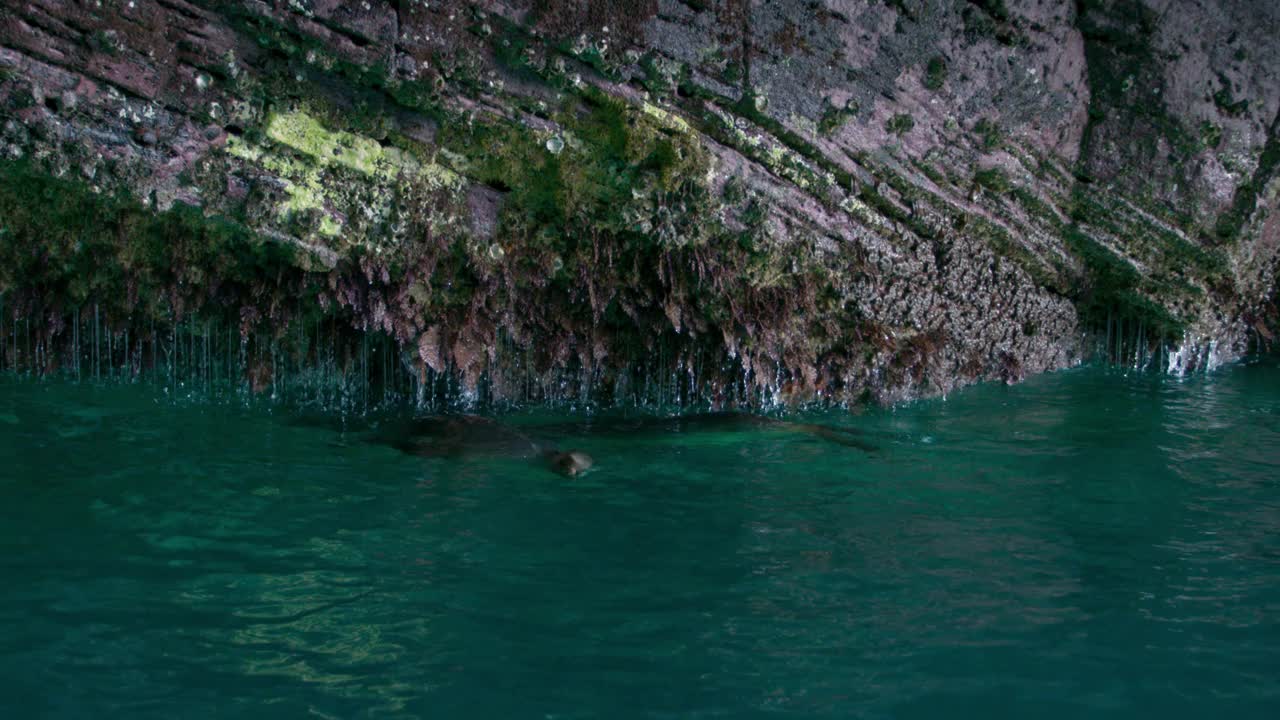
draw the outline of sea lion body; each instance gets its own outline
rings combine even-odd
[[[446,415],[414,418],[410,420],[380,426],[371,437],[370,441],[391,446],[405,453],[423,457],[454,458],[473,456],[486,456],[520,458],[533,458],[539,454],[539,447],[524,434],[504,424],[491,419],[472,415]]]
[[[542,459],[549,470],[566,477],[576,477],[592,468],[595,460],[587,453],[577,450],[563,451],[543,448],[520,430],[492,419],[473,415],[448,415],[415,418],[407,421],[395,422],[380,427],[369,439],[373,442],[388,445],[408,454],[432,458],[493,457],[519,459]]]
[[[595,462],[590,455],[580,451],[572,450],[567,452],[549,451],[543,455],[552,471],[570,478],[575,477],[591,469]]]
[[[389,421],[379,424],[364,436],[366,441],[395,448],[407,454],[431,458],[495,457],[541,460],[546,468],[565,477],[574,478],[594,468],[594,458],[580,450],[547,449],[519,429],[493,419],[474,415],[439,415]],[[859,431],[850,428],[789,421],[742,412],[713,412],[664,418],[656,417],[606,420],[586,426],[559,427],[559,433],[553,427],[541,426],[540,432],[558,435],[577,434],[584,432],[626,435],[630,437],[649,434],[702,434],[752,432],[785,432],[805,435],[866,452],[876,452],[879,448],[864,439]]]

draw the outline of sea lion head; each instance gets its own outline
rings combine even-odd
[[[574,477],[590,469],[594,463],[593,457],[583,452],[574,450],[563,452],[554,452],[547,455],[552,470],[566,477]]]

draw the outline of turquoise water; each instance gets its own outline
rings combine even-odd
[[[145,387],[0,380],[0,718],[740,718],[763,717],[1271,718],[1280,710],[1280,368],[1272,361],[1227,369],[1207,378],[1177,380],[1084,369],[1034,379],[1016,387],[987,386],[901,409],[806,418],[856,430],[871,452],[798,429],[521,414],[504,420],[520,437],[590,452],[598,466],[570,481],[497,442],[424,458],[257,407],[174,402]]]

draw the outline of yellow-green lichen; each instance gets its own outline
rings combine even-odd
[[[384,149],[375,140],[347,133],[327,130],[314,118],[304,112],[297,111],[288,113],[269,115],[265,129],[269,138],[311,157],[322,165],[333,162],[358,171],[366,175],[373,176],[385,170],[384,159]]]
[[[279,178],[287,196],[273,207],[279,221],[289,223],[302,221],[302,232],[332,238],[349,234],[348,242],[361,244],[361,227],[393,217],[398,198],[421,197],[423,193],[454,192],[464,186],[463,178],[455,171],[420,156],[355,133],[327,129],[319,120],[302,110],[269,114],[263,126],[265,140],[260,145],[238,136],[230,136],[225,152]],[[352,183],[355,174],[369,179]]]
[[[661,124],[671,129],[684,133],[689,133],[693,132],[691,126],[682,118],[648,102],[644,102],[642,108],[644,113],[654,118]]]
[[[320,221],[317,231],[328,237],[335,237],[341,233],[342,223],[329,212],[321,171],[318,167],[246,142],[237,137],[231,136],[225,150],[233,156],[239,158],[271,172],[282,179],[288,198],[275,208],[280,219],[288,219],[310,211],[319,211]]]
[[[421,177],[430,187],[461,186],[461,180],[453,171],[433,163],[421,163],[414,156],[394,147],[384,147],[376,140],[351,133],[326,129],[317,119],[305,112],[296,110],[286,113],[272,113],[265,124],[268,137],[311,158],[320,165],[337,164],[351,169],[370,177],[389,180],[405,173]]]

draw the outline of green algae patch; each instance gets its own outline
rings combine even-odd
[[[507,196],[501,223],[509,235],[542,245],[572,245],[571,237],[606,234],[625,236],[633,242],[649,236],[659,241],[690,241],[701,235],[693,221],[707,196],[711,160],[690,126],[681,118],[649,103],[635,106],[601,92],[586,91],[581,103],[571,102],[554,115],[559,132],[535,130],[505,121],[446,125],[441,134],[442,153],[473,180],[503,191]],[[663,227],[663,223],[689,219],[689,228]]]
[[[914,118],[910,114],[904,113],[900,113],[891,117],[885,124],[885,129],[892,134],[901,136],[907,134],[914,128],[915,124]]]
[[[974,176],[974,183],[979,186],[999,195],[1003,195],[1011,191],[1013,187],[1008,177],[1001,169],[993,167],[977,171]]]
[[[0,297],[11,327],[24,323],[25,347],[0,350],[0,366],[43,374],[65,371],[77,374],[92,361],[93,373],[137,378],[182,359],[180,366],[207,372],[212,358],[229,358],[220,379],[257,392],[270,387],[277,362],[313,367],[325,357],[318,344],[319,327],[326,328],[326,352],[350,352],[362,339],[352,330],[377,331],[360,299],[337,300],[333,288],[369,288],[368,276],[347,257],[333,270],[318,273],[301,242],[265,236],[228,217],[206,215],[201,209],[180,203],[161,213],[127,195],[100,193],[79,179],[56,178],[34,163],[0,163]]]
[[[974,214],[965,216],[965,229],[974,237],[986,244],[996,255],[1009,261],[1023,270],[1039,286],[1064,295],[1068,293],[1070,285],[1066,278],[1066,269],[1056,262],[1047,262],[1038,257],[1028,249],[1026,245],[1016,240],[1007,229],[982,216]]]
[[[1071,224],[1063,234],[1067,248],[1081,263],[1085,274],[1073,285],[1073,295],[1083,322],[1100,332],[1114,321],[1133,322],[1145,329],[1149,336],[1175,342],[1194,319],[1196,307],[1203,307],[1207,298],[1229,296],[1230,272],[1227,256],[1219,249],[1200,245],[1140,207],[1124,198],[1079,185],[1072,194]]]
[[[973,128],[973,133],[979,138],[982,148],[989,151],[993,150],[999,146],[1003,139],[1003,133],[998,124],[987,118],[980,118],[975,124]]]
[[[928,89],[936,91],[941,89],[944,85],[948,75],[948,69],[944,58],[940,56],[934,56],[927,63],[925,70],[923,81],[923,85]]]
[[[98,194],[79,181],[53,178],[30,166],[9,164],[0,171],[0,212],[5,229],[0,235],[0,285],[12,289],[8,305],[36,312],[67,312],[91,302],[100,306],[104,315],[123,321],[167,323],[177,317],[206,311],[219,314],[234,313],[251,297],[265,305],[301,298],[285,277],[301,277],[301,251],[293,245],[265,239],[238,223],[222,217],[206,217],[199,209],[180,204],[159,214],[124,196]]]
[[[663,126],[687,134],[694,132],[692,128],[684,119],[657,106],[645,101],[642,106],[643,113],[648,116],[653,118]]]
[[[1096,329],[1108,327],[1113,320],[1127,320],[1142,323],[1150,335],[1164,341],[1174,341],[1183,334],[1187,322],[1173,313],[1161,299],[1160,289],[1142,275],[1130,260],[1119,255],[1078,228],[1073,228],[1066,233],[1066,242],[1073,254],[1082,261],[1086,274],[1082,287],[1077,289],[1076,305],[1084,322]]]
[[[817,130],[820,135],[826,137],[832,136],[842,127],[856,116],[858,111],[858,104],[851,100],[841,106],[832,105],[829,99],[824,104],[824,110],[817,124]]]
[[[297,109],[269,114],[264,124],[260,144],[238,136],[229,137],[225,151],[231,156],[279,178],[286,197],[273,201],[274,221],[282,232],[298,236],[378,246],[388,243],[385,227],[400,224],[401,207],[434,205],[433,196],[455,197],[467,183],[460,174],[430,159],[352,132],[328,129],[315,115]],[[449,213],[440,213],[433,221],[433,229],[442,229]]]
[[[298,220],[308,213],[312,213],[319,218],[316,230],[323,236],[334,238],[341,234],[343,222],[332,215],[330,209],[331,203],[326,196],[326,189],[321,169],[313,164],[301,162],[291,157],[274,153],[263,147],[249,144],[236,137],[231,137],[226,147],[230,155],[272,172],[281,178],[287,198],[276,206],[277,218],[284,221]]]
[[[287,113],[273,113],[268,117],[265,127],[266,135],[273,140],[305,154],[321,164],[337,163],[371,177],[402,168],[403,162],[397,157],[393,158],[377,141],[345,132],[328,130],[321,125],[319,121],[305,112],[296,111]]]
[[[393,146],[385,146],[374,139],[348,132],[327,129],[314,116],[302,111],[274,113],[268,117],[265,127],[267,137],[304,155],[320,166],[339,165],[381,182],[392,182],[402,177],[415,181],[421,181],[430,188],[460,188],[464,183],[462,177],[452,170],[436,163],[423,161],[412,154]]]
[[[264,127],[267,137],[304,155],[321,165],[337,164],[372,178],[390,181],[404,174],[420,179],[432,187],[458,187],[462,185],[462,178],[451,170],[435,163],[423,163],[413,155],[395,147],[386,146],[374,139],[348,132],[326,129],[318,119],[303,111],[270,114]]]

